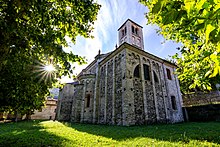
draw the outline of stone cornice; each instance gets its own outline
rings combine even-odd
[[[156,56],[152,54],[138,48],[138,47],[125,43],[128,45],[125,47],[128,47],[126,48],[135,52],[145,56],[156,61],[164,64],[171,65],[175,67],[178,67],[176,65],[166,60]]]
[[[79,80],[91,78],[95,78],[95,74],[83,74],[82,76],[81,74],[78,78]]]
[[[82,75],[84,74],[81,74],[85,71],[86,71],[90,68],[95,65],[100,58],[104,58],[110,54],[112,52],[109,52],[105,54],[100,54],[96,55],[95,59],[84,69],[77,75],[77,79]]]
[[[84,84],[75,84],[74,87],[80,86],[84,86]]]
[[[168,61],[158,57],[145,51],[140,49],[137,47],[133,45],[128,44],[128,43],[125,42],[122,44],[116,49],[112,52],[105,58],[100,62],[100,65],[103,65],[104,64],[113,57],[124,49],[128,49],[135,52],[147,57],[161,63],[168,65],[172,65],[173,67],[177,67],[176,65]]]
[[[100,66],[104,64],[110,59],[120,52],[127,47],[126,46],[127,43],[124,43],[122,44],[112,52],[99,63]]]

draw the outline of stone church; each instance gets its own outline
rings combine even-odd
[[[75,82],[67,84],[60,92],[60,97],[57,110],[57,119],[66,121],[88,123],[119,125],[129,126],[132,125],[139,125],[157,123],[174,123],[183,121],[182,104],[182,100],[179,83],[176,75],[173,74],[177,66],[145,51],[144,52],[144,47],[142,27],[136,23],[129,19],[118,29],[118,37],[119,45],[114,51],[104,54],[98,53],[93,62],[88,65],[77,77]]]

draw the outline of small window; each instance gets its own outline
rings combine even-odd
[[[122,33],[122,38],[125,34],[125,32],[123,28]]]
[[[157,84],[159,82],[156,72],[155,74],[155,70],[154,72],[153,70],[154,80]]]
[[[172,80],[171,75],[171,73],[169,69],[167,68],[166,67],[167,77],[169,80]]]
[[[171,96],[171,102],[172,108],[173,110],[177,110],[176,101],[176,100],[175,96]]]
[[[146,80],[150,80],[150,73],[149,66],[145,64],[143,64],[144,72],[144,79]]]
[[[132,33],[136,32],[135,31],[135,29],[133,25],[132,27]]]
[[[138,34],[138,28],[135,28],[135,34]]]
[[[125,36],[127,33],[127,28],[125,27],[124,31],[125,29]]]
[[[139,66],[138,64],[135,68],[134,73],[134,77],[139,78],[140,78],[140,71]]]
[[[86,97],[86,107],[90,107],[90,94],[87,94]]]

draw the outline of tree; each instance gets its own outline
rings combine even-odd
[[[22,111],[26,112],[35,109],[40,109],[45,100],[45,96],[49,93],[48,89],[52,87],[57,81],[57,79],[63,75],[69,75],[72,71],[71,62],[85,63],[85,59],[72,53],[65,53],[62,48],[67,45],[65,38],[67,36],[71,38],[74,43],[77,35],[81,35],[85,37],[92,37],[91,34],[94,22],[97,18],[98,10],[100,9],[100,5],[90,0],[65,0],[61,1],[53,0],[13,0],[15,1],[7,0],[0,0],[0,47],[0,90],[1,88],[0,97],[0,109],[4,111],[7,110]],[[52,63],[55,67],[57,71],[46,71],[45,66]]]
[[[220,26],[220,1],[218,0],[174,0],[141,0],[139,1],[148,7],[149,11],[146,15],[149,23],[157,24],[160,28],[159,33],[163,35],[166,39],[170,39],[178,42],[182,42],[183,46],[181,49],[181,55],[175,55],[174,57],[177,61],[177,63],[180,68],[177,69],[177,73],[180,81],[180,83],[184,83],[184,89],[188,89],[197,88],[204,90],[212,90],[212,85],[220,81],[215,81],[215,79],[218,79],[220,72]]]

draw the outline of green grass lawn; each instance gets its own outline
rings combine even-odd
[[[17,147],[22,146],[33,146],[31,147],[40,146],[94,146],[170,146],[220,146],[220,122],[194,123],[187,123],[175,124],[163,125],[141,126],[124,127],[118,126],[97,125],[85,124],[74,124],[49,121],[25,121],[27,122],[10,123],[0,124],[0,146],[6,146],[4,147],[15,146]]]

